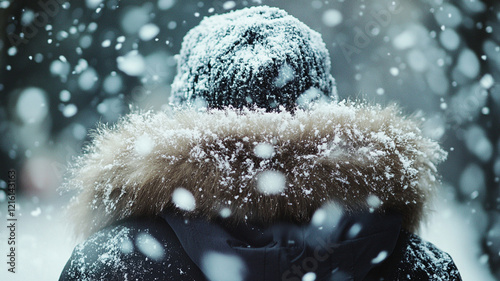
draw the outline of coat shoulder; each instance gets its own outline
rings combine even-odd
[[[414,234],[410,233],[402,232],[402,236],[406,242],[402,249],[403,254],[398,274],[400,278],[398,280],[422,280],[445,281],[455,281],[462,280],[458,270],[453,260],[449,254],[441,250],[431,243]]]
[[[120,222],[103,229],[91,236],[85,241],[76,246],[60,277],[60,280],[203,280],[202,273],[190,259],[184,251],[172,230],[162,219],[132,219]]]
[[[456,266],[450,255],[441,250],[431,243],[424,240],[417,235],[411,233],[404,230],[401,230],[393,253],[379,266],[374,268],[365,280],[374,281],[404,281],[408,280],[419,281],[461,281],[462,279]]]

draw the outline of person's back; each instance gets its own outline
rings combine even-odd
[[[435,142],[422,136],[416,121],[401,115],[396,107],[382,107],[353,102],[337,102],[334,79],[330,74],[330,58],[320,35],[282,10],[262,6],[206,18],[186,35],[178,61],[178,73],[172,86],[171,102],[177,109],[170,112],[131,113],[113,128],[103,128],[75,167],[68,187],[82,190],[73,209],[86,241],[77,246],[61,275],[61,280],[462,280],[450,256],[415,235],[425,211],[427,200],[439,182],[435,166],[447,156]]]

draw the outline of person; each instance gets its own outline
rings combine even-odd
[[[74,166],[66,188],[80,190],[70,210],[85,241],[77,245],[62,272],[59,280],[426,280],[461,280],[459,272],[450,256],[416,234],[428,208],[428,202],[439,183],[436,167],[447,155],[436,142],[423,136],[416,120],[401,114],[396,106],[383,107],[360,101],[338,101],[329,55],[320,35],[281,9],[259,6],[205,18],[185,36],[178,59],[178,72],[172,85],[171,102],[173,109],[159,112],[137,112],[129,114],[112,127],[101,126],[83,155]]]

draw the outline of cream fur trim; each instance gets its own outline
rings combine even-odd
[[[77,216],[83,233],[89,234],[118,220],[133,216],[155,215],[166,209],[179,210],[179,206],[188,214],[213,218],[219,215],[222,209],[234,221],[250,221],[267,224],[279,220],[307,223],[316,210],[326,202],[335,201],[349,211],[367,210],[380,200],[379,211],[392,210],[403,214],[403,226],[411,231],[417,228],[429,195],[438,183],[436,165],[447,157],[437,143],[423,136],[415,120],[402,116],[394,105],[386,108],[353,103],[341,103],[316,106],[309,110],[298,110],[292,114],[288,112],[272,113],[255,110],[217,110],[202,112],[187,110],[170,113],[162,112],[131,113],[112,127],[100,126],[95,133],[92,141],[72,169],[72,175],[65,187],[80,190],[70,211]],[[193,197],[182,198],[183,202],[174,204],[172,200],[173,191],[181,187],[189,191]],[[192,212],[182,205],[195,198]],[[268,150],[266,155],[254,150],[260,145]],[[266,182],[270,175],[274,182]],[[266,191],[266,185],[274,188]]]

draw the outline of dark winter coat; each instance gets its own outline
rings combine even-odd
[[[69,186],[81,190],[72,211],[80,225],[80,233],[91,236],[76,248],[61,275],[61,280],[461,280],[451,257],[414,234],[425,212],[428,199],[438,182],[435,165],[444,159],[445,154],[436,143],[422,136],[416,121],[401,116],[396,109],[344,103],[315,106],[311,109],[292,113],[236,110],[189,111],[131,114],[114,127],[99,129],[87,152],[75,166]],[[266,154],[256,148],[263,143],[266,147]],[[181,187],[183,195],[178,199],[175,194]],[[279,176],[269,178],[267,171]]]

